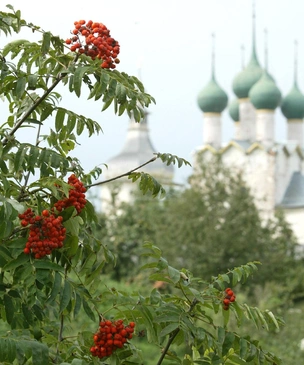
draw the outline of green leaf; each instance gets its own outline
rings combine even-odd
[[[277,320],[273,313],[271,311],[267,310],[265,310],[265,314],[267,314],[270,319],[277,329],[279,329],[279,325]]]
[[[16,342],[14,339],[6,338],[0,338],[0,361],[3,362],[7,363],[12,364],[16,357]]]
[[[242,359],[246,359],[247,349],[247,347],[248,341],[243,338],[241,338],[240,341],[240,356]]]
[[[21,99],[25,91],[26,83],[27,82],[26,77],[21,77],[19,78],[18,78],[14,92],[15,92],[15,96],[19,99]]]
[[[179,283],[180,277],[180,271],[170,266],[168,266],[168,273],[170,278],[173,282],[175,285],[178,281]]]
[[[232,347],[235,337],[234,333],[228,332],[225,337],[225,339],[223,345],[222,351],[222,355],[225,356],[233,346]]]
[[[102,108],[102,111],[106,110],[111,104],[112,103],[114,98],[113,97],[111,98],[105,102]]]
[[[161,336],[165,336],[176,330],[179,326],[179,323],[170,323],[170,324],[166,326],[166,327],[161,330],[160,335]]]
[[[69,232],[74,236],[78,236],[81,224],[82,225],[83,225],[83,221],[81,217],[80,216],[76,216],[74,217],[73,217],[64,222],[64,225],[67,230],[67,232]]]
[[[81,87],[82,81],[84,74],[90,70],[90,66],[79,66],[81,67],[77,67],[74,73],[74,77],[73,84],[74,90],[77,96],[80,97],[81,93]]]
[[[80,295],[76,292],[76,295],[74,308],[74,312],[73,313],[75,319],[76,317],[79,312],[81,308],[82,300]]]
[[[28,76],[28,90],[35,90],[37,85],[38,77],[37,75],[33,74],[32,74]]]
[[[47,53],[48,53],[50,46],[51,37],[51,33],[49,32],[44,32],[43,35],[43,37],[41,49],[42,54],[45,55]]]
[[[72,287],[69,281],[67,280],[65,280],[64,286],[61,297],[60,298],[60,305],[59,312],[62,313],[63,311],[68,305],[71,299],[72,295]]]
[[[3,298],[5,311],[7,323],[11,324],[14,317],[15,313],[14,303],[12,299],[9,295],[5,294]]]
[[[61,266],[55,263],[48,260],[35,260],[34,263],[34,267],[37,269],[43,269],[52,270],[60,272],[64,272],[64,268]]]
[[[55,128],[57,132],[62,128],[65,116],[65,114],[66,114],[64,109],[62,108],[58,108],[55,120]]]
[[[83,306],[85,312],[92,321],[95,322],[95,316],[87,301],[84,298],[82,302]]]
[[[4,271],[7,271],[15,269],[20,266],[21,266],[25,263],[29,261],[29,255],[27,255],[23,253],[21,253],[17,258],[7,263],[3,268]]]
[[[78,247],[79,240],[78,236],[70,236],[65,240],[64,244],[64,248],[68,251],[66,253],[68,257],[71,257],[75,255],[77,251]]]
[[[47,345],[34,341],[36,342],[33,341],[31,346],[32,348],[32,364],[34,365],[49,364],[49,350]]]
[[[47,298],[47,303],[51,303],[55,300],[57,296],[60,292],[61,287],[61,283],[62,279],[60,274],[57,272],[55,272],[54,276],[53,287],[52,285],[52,290],[48,299]]]

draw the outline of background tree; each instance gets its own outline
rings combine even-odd
[[[171,191],[163,200],[137,195],[134,204],[123,204],[120,208],[120,212],[115,219],[109,221],[110,234],[103,240],[110,239],[115,246],[118,256],[117,273],[125,268],[123,276],[134,275],[138,258],[134,254],[138,249],[142,240],[156,243],[175,266],[190,268],[194,275],[202,276],[207,279],[219,272],[224,272],[232,267],[240,265],[253,259],[261,262],[262,266],[251,281],[251,285],[263,285],[270,280],[281,284],[286,283],[286,272],[291,272],[298,261],[296,257],[296,250],[297,244],[294,236],[282,213],[278,211],[275,217],[267,221],[263,221],[256,207],[252,196],[242,177],[242,173],[228,170],[217,157],[207,163],[199,159],[195,174],[190,178],[190,185],[183,190]]]

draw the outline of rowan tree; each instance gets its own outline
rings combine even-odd
[[[19,11],[8,5],[7,10],[0,12],[0,36],[22,33],[25,27],[40,35],[42,40],[36,42],[22,38],[5,44],[0,52],[0,95],[7,102],[9,116],[3,120],[0,130],[0,218],[0,314],[1,322],[0,345],[0,360],[2,364],[62,364],[130,364],[143,364],[145,356],[132,342],[132,337],[140,336],[137,328],[145,327],[147,341],[153,343],[159,350],[155,363],[200,364],[268,363],[280,363],[279,359],[259,346],[258,341],[229,330],[229,313],[237,317],[240,326],[246,317],[267,330],[273,327],[279,328],[281,323],[272,313],[238,302],[238,294],[231,287],[248,278],[257,268],[258,263],[250,262],[213,278],[207,285],[192,277],[191,270],[171,267],[159,248],[151,244],[143,245],[143,253],[150,259],[143,269],[152,270],[150,281],[162,280],[178,290],[178,294],[164,295],[153,289],[148,296],[116,290],[100,279],[104,264],[115,260],[114,255],[92,231],[97,219],[93,205],[88,201],[86,192],[99,184],[100,167],[86,173],[78,160],[72,156],[79,137],[86,131],[90,137],[102,130],[98,122],[61,106],[57,85],[63,85],[69,93],[83,98],[86,86],[87,97],[101,103],[102,111],[113,105],[115,113],[121,115],[125,112],[140,122],[144,111],[154,99],[146,93],[142,84],[137,78],[116,70],[119,43],[111,37],[109,29],[98,20],[76,20],[74,25],[67,24],[67,35],[71,29],[72,36],[63,35],[64,39],[23,20]],[[156,195],[164,189],[153,177],[143,172],[136,172],[136,165],[133,172],[125,174],[133,181],[139,181],[141,190]],[[75,320],[84,313],[97,329],[91,332],[87,326],[78,330],[72,327]],[[151,157],[150,163],[159,158],[165,163],[186,163],[183,159],[167,154],[159,153]],[[20,129],[36,132],[36,142],[20,141]],[[176,356],[170,346],[187,343],[192,352]],[[205,311],[213,311],[222,323],[218,326]]]

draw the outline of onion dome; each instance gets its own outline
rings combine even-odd
[[[261,78],[263,71],[259,63],[256,52],[255,31],[255,14],[253,8],[253,13],[252,24],[253,28],[252,33],[252,51],[251,58],[247,66],[239,73],[235,77],[233,81],[233,90],[238,98],[247,98],[250,90],[253,85]]]
[[[236,76],[233,81],[233,90],[238,98],[247,98],[250,90],[255,83],[261,78],[262,73],[262,69],[259,63],[254,51],[247,67],[238,74]]]
[[[281,93],[272,78],[265,69],[262,76],[258,82],[254,84],[254,85],[250,90],[249,94],[250,100],[256,109],[262,109],[275,110],[280,103],[281,99]]]
[[[294,82],[294,84],[292,88],[288,94],[284,97],[282,101],[281,108],[283,115],[288,119],[303,119],[304,115],[304,96],[301,92],[298,87],[297,82]]]
[[[230,117],[236,122],[240,121],[239,120],[239,101],[236,97],[229,105],[229,107],[228,109]]]
[[[281,108],[283,115],[288,119],[303,119],[304,115],[304,96],[299,89],[297,83],[297,63],[296,50],[297,44],[295,41],[295,58],[294,63],[295,61],[294,70],[294,83],[292,88],[288,94],[284,97],[282,101]]]
[[[226,108],[228,101],[228,97],[224,90],[219,86],[215,78],[215,70],[214,61],[215,57],[213,48],[212,55],[212,76],[210,82],[206,85],[204,89],[200,91],[197,99],[198,105],[203,112],[206,113],[211,112],[216,113],[220,113]],[[214,40],[214,35],[212,35],[212,36]]]
[[[226,108],[228,101],[227,95],[221,87],[217,84],[216,80],[212,77],[211,81],[207,84],[205,88],[199,93],[197,101],[200,108],[205,113],[209,112],[220,113]]]

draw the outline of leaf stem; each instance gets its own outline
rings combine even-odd
[[[153,157],[153,158],[146,162],[131,170],[125,173],[109,179],[99,182],[84,186],[87,188],[90,188],[94,186],[98,186],[115,180],[120,179],[120,178],[128,176],[132,173],[140,168],[145,166],[150,163],[154,162],[158,157]]]

